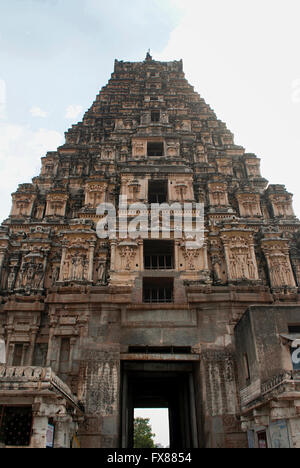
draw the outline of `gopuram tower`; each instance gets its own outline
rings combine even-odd
[[[269,185],[260,173],[260,159],[234,143],[233,135],[186,80],[181,61],[157,62],[148,53],[144,62],[133,63],[116,61],[112,76],[82,120],[66,132],[64,145],[43,157],[40,175],[29,183],[20,185],[12,197],[12,211],[0,228],[0,432],[0,444],[5,447],[33,447],[131,448],[133,443],[133,414],[135,408],[168,408],[170,421],[170,448],[300,447],[300,223],[293,211],[292,196],[283,185]],[[130,235],[126,227],[143,211],[143,219],[148,221],[154,204],[175,205],[178,211],[188,208],[194,227],[198,216],[197,206],[204,206],[203,242],[192,249],[193,236],[176,228],[176,213],[171,213],[169,234],[160,229],[155,236]],[[105,212],[98,207],[115,207],[117,222],[113,235]],[[163,208],[158,217],[159,226],[163,223]],[[120,204],[126,200],[130,209]]]

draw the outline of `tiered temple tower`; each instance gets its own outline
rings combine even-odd
[[[132,63],[116,61],[112,76],[80,123],[67,131],[64,145],[43,157],[41,173],[29,184],[20,185],[12,197],[12,212],[0,229],[0,336],[5,344],[0,371],[0,442],[6,446],[45,447],[48,433],[48,444],[58,447],[131,447],[133,432],[133,409],[140,407],[168,407],[170,417],[170,443],[173,448],[271,446],[279,443],[300,448],[300,385],[297,361],[300,333],[299,285],[300,281],[300,223],[293,211],[291,194],[281,185],[270,185],[260,174],[260,159],[234,144],[233,135],[186,80],[181,61],[157,62],[148,54],[144,62]],[[191,204],[195,223],[196,203],[205,205],[204,243],[197,248],[188,248],[189,235],[177,236],[173,215],[169,238],[160,233],[155,239],[140,234],[133,238],[117,228],[116,236],[100,238],[96,229],[103,216],[96,208],[103,202],[118,207],[121,194],[130,203],[144,203],[146,220],[154,203]],[[125,214],[130,223],[135,214],[131,210]]]

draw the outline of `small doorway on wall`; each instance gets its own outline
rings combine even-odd
[[[257,433],[258,441],[258,448],[261,449],[268,449],[268,446],[267,435],[266,431],[261,431]]]
[[[193,363],[169,362],[157,362],[134,361],[123,363],[122,368],[122,448],[134,448],[134,418],[139,410],[149,409],[158,410],[165,425],[167,416],[169,428],[169,447],[175,449],[198,448],[198,424],[196,414],[196,404],[195,400],[193,367]]]

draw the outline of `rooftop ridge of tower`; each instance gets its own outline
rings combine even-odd
[[[169,69],[170,67],[173,68],[175,67],[178,72],[183,72],[183,59],[177,60],[166,61],[160,60],[154,60],[151,54],[148,52],[144,61],[127,61],[115,59],[114,64],[114,73],[128,67],[136,67],[159,66],[165,66]]]

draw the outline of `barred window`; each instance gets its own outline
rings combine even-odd
[[[14,407],[2,406],[0,409],[0,439],[6,446],[17,447],[25,447],[30,445],[30,442],[32,430],[32,407]]]

